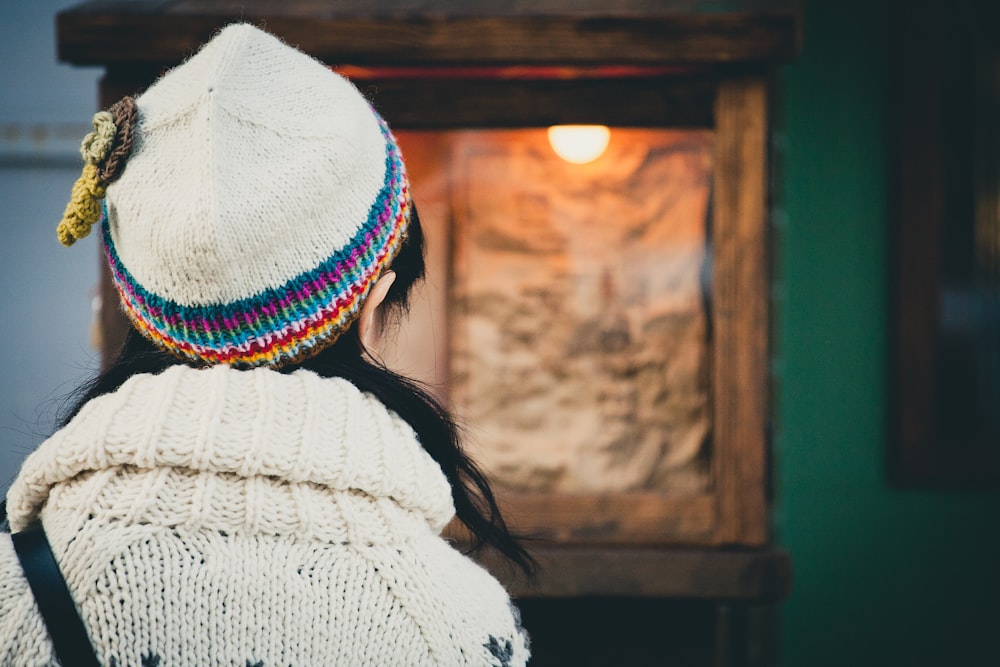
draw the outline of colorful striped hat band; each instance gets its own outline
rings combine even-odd
[[[310,357],[333,342],[355,319],[373,284],[395,256],[408,226],[412,207],[405,167],[395,140],[386,123],[379,118],[386,145],[385,174],[384,184],[364,223],[349,243],[314,268],[297,276],[278,288],[267,289],[247,299],[204,306],[184,306],[146,290],[133,277],[117,255],[106,210],[102,222],[103,241],[113,279],[121,298],[124,311],[137,329],[160,347],[180,357],[212,365],[225,364],[239,367],[280,366]]]
[[[332,344],[356,319],[375,282],[392,262],[408,229],[412,209],[406,171],[397,143],[386,123],[351,83],[319,62],[253,26],[238,23],[224,28],[188,61],[168,72],[137,99],[129,98],[94,116],[94,131],[86,136],[80,151],[86,164],[58,229],[59,240],[69,246],[100,222],[104,249],[124,312],[137,330],[162,349],[196,364],[279,367],[302,361]]]

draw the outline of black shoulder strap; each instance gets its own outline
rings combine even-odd
[[[53,643],[56,656],[63,667],[100,667],[86,630],[64,578],[58,566],[40,521],[36,521],[25,530],[11,535],[12,542]]]

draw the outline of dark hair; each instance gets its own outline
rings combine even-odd
[[[535,569],[535,561],[506,526],[486,477],[462,448],[457,427],[448,412],[424,389],[415,382],[392,371],[379,362],[367,359],[356,326],[352,326],[331,345],[306,361],[280,369],[285,374],[303,367],[323,377],[338,377],[346,379],[363,391],[371,394],[406,421],[415,431],[423,447],[440,466],[450,483],[457,517],[471,533],[473,541],[469,551],[474,552],[486,546],[494,548],[530,577]],[[106,370],[78,390],[78,397],[61,423],[67,424],[89,400],[116,390],[132,376],[143,373],[156,374],[178,364],[197,366],[159,349],[134,329],[130,329],[118,358]],[[423,232],[414,208],[408,231],[391,266],[396,276],[383,303],[383,317],[402,315],[407,311],[410,293],[414,285],[423,278],[425,269]]]

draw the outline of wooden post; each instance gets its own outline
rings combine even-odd
[[[718,527],[715,540],[720,544],[762,545],[767,541],[766,472],[766,451],[768,327],[766,251],[766,199],[767,153],[766,84],[762,78],[748,77],[721,81],[716,100],[716,137],[712,243],[713,261],[712,307],[713,337],[713,441],[728,443],[726,454],[712,457],[718,496]]]

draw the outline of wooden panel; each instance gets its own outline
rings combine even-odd
[[[334,17],[360,15],[390,19],[416,15],[490,16],[509,17],[525,15],[590,16],[604,14],[620,16],[677,15],[712,12],[750,12],[787,11],[794,3],[785,0],[548,0],[425,0],[328,0],[252,0],[254,11],[276,13],[283,12],[298,16],[329,16]],[[218,0],[174,0],[170,2],[159,1],[151,4],[171,4],[190,13],[216,12],[226,2]]]
[[[797,16],[787,3],[754,3],[749,10],[699,12],[687,2],[681,12],[659,2],[588,2],[583,8],[569,2],[526,3],[510,2],[468,3],[450,2],[442,6],[410,2],[302,2],[233,3],[226,0],[93,2],[59,13],[57,21],[59,58],[80,65],[144,61],[174,64],[193,52],[223,25],[240,20],[260,25],[326,62],[362,64],[394,63],[421,64],[518,63],[734,63],[790,60],[797,48]]]
[[[711,127],[713,122],[713,102],[717,81],[705,75],[665,78],[594,79],[560,81],[502,80],[410,80],[357,82],[359,86],[395,128],[426,129],[451,129],[465,127],[489,127],[502,128],[547,126],[557,124],[600,124],[625,127]]]
[[[711,128],[714,122],[714,100],[718,81],[713,75],[694,75],[620,78],[594,78],[566,80],[414,79],[374,80],[356,80],[355,84],[395,129],[429,130],[435,129],[542,127],[557,124],[601,124],[624,127]],[[141,65],[115,65],[108,68],[104,86],[114,90],[117,95],[101,105],[104,109],[124,94],[140,94],[162,73],[161,66]]]
[[[623,549],[574,547],[570,548],[539,546],[531,550],[540,565],[540,575],[533,584],[513,573],[492,554],[482,554],[481,561],[507,585],[514,594],[521,597],[560,597],[612,595],[642,597],[673,597],[695,599],[720,599],[758,601],[780,600],[790,594],[792,577],[790,559],[785,552],[775,549],[728,550],[633,548]]]
[[[730,79],[721,84],[716,105],[716,141],[714,197],[712,313],[713,321],[713,442],[715,447],[713,460],[718,501],[718,543],[762,544],[767,540],[766,485],[766,454],[767,398],[766,361],[768,357],[766,241],[766,84],[761,78]]]
[[[1000,40],[993,29],[1000,17],[1000,4],[969,5],[970,11],[942,13],[933,1],[909,3],[892,29],[891,152],[891,246],[894,251],[891,334],[889,473],[894,482],[910,485],[958,487],[1000,486],[1000,448],[996,447],[998,431],[995,370],[991,380],[988,346],[997,351],[996,336],[997,298],[987,299],[991,271],[976,254],[976,218],[988,198],[996,197],[995,148],[998,115],[995,106],[1000,86],[982,78],[1000,69]],[[1000,229],[994,207],[985,221]]]
[[[587,544],[710,544],[716,529],[717,501],[712,495],[672,498],[666,494],[647,493],[587,494],[525,493],[500,495],[499,499],[506,519],[516,531],[529,537],[564,543]]]

